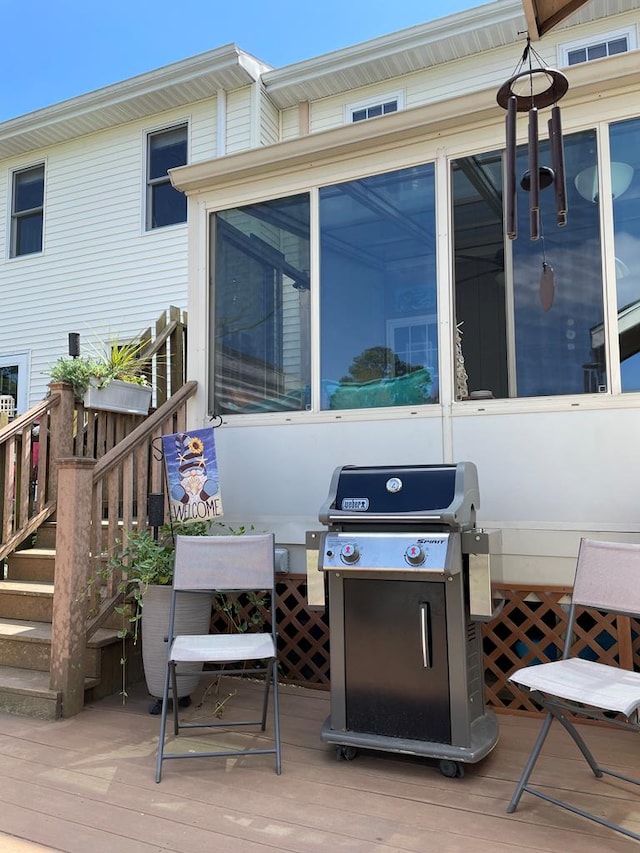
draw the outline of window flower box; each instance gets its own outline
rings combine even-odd
[[[152,387],[114,379],[101,388],[96,379],[92,379],[84,395],[83,401],[85,408],[133,414],[147,415],[151,403]]]

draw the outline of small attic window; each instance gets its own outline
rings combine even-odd
[[[345,121],[348,123],[354,123],[381,116],[396,112],[403,108],[403,98],[402,93],[394,93],[369,100],[346,105],[345,110]]]
[[[559,46],[559,63],[563,66],[570,66],[628,52],[636,48],[636,37],[635,28],[631,28],[605,34],[600,34],[588,40],[577,41]]]

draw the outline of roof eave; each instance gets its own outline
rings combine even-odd
[[[237,48],[235,44],[228,45],[161,68],[6,121],[0,124],[0,158],[17,156],[42,147],[58,143],[153,114],[161,110],[188,104],[216,94],[217,88],[232,90],[254,82],[270,67]]]
[[[386,79],[382,68],[386,59],[399,63],[414,50],[426,50],[444,42],[454,43],[460,56],[467,56],[517,41],[525,25],[522,0],[498,0],[490,3],[396,32],[363,43],[265,73],[262,79],[268,93],[278,108],[288,108],[305,99],[305,90],[309,90],[309,100],[316,98],[319,81],[324,78],[334,83],[326,86],[335,92],[363,84],[359,76],[365,68],[369,71],[370,82],[374,82],[377,68],[380,80]],[[481,29],[486,42],[481,49],[472,49],[470,37]],[[404,74],[416,69],[407,67]]]

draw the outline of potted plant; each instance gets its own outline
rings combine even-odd
[[[72,385],[76,398],[83,400],[85,406],[89,408],[147,415],[150,406],[152,391],[145,374],[149,361],[144,352],[147,345],[146,341],[136,340],[122,344],[115,341],[96,350],[90,356],[60,357],[52,367],[50,373],[51,380],[55,382],[66,382]]]
[[[209,531],[209,525],[206,521],[188,524],[163,525],[155,536],[148,528],[130,533],[122,553],[109,561],[106,572],[117,570],[124,575],[119,590],[125,594],[126,602],[117,609],[123,620],[120,635],[123,641],[131,635],[134,643],[141,637],[143,667],[148,693],[156,699],[150,713],[159,713],[166,669],[167,649],[166,637],[169,618],[170,597],[175,549],[175,535],[206,535]],[[178,595],[175,626],[177,634],[205,634],[209,632],[213,601],[204,595],[185,592]],[[185,700],[197,688],[202,667],[198,664],[186,666],[180,671],[188,676],[179,679],[179,699]],[[126,695],[126,673],[123,671],[123,695]],[[123,666],[126,666],[126,656],[123,652]]]

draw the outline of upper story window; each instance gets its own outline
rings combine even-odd
[[[186,196],[172,186],[168,173],[169,169],[187,164],[187,124],[147,134],[147,202],[146,225],[148,230],[187,221],[187,203]]]
[[[401,92],[399,92],[347,105],[345,111],[347,123],[353,123],[358,122],[384,115],[396,112],[403,108],[403,96]]]
[[[559,63],[563,66],[569,66],[627,52],[636,48],[636,37],[635,28],[631,28],[598,35],[588,40],[583,40],[569,43],[559,46]]]
[[[31,167],[14,172],[13,177],[11,219],[10,256],[14,257],[41,252],[43,245],[44,176],[44,164]]]

